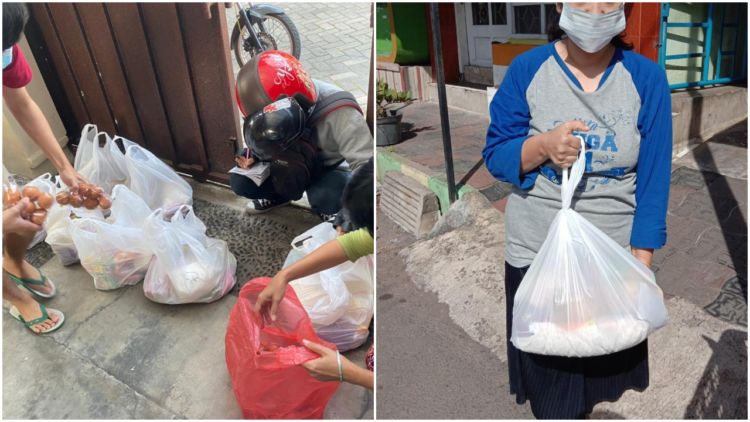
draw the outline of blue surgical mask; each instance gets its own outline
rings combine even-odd
[[[580,48],[589,53],[595,53],[601,50],[616,36],[626,29],[626,20],[623,4],[617,10],[603,14],[595,14],[586,12],[569,6],[564,3],[559,23],[560,28],[564,30],[567,36]]]
[[[3,51],[2,56],[2,66],[3,70],[7,68],[12,62],[13,55],[12,52],[12,47],[9,48]]]

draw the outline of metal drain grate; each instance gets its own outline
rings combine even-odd
[[[438,199],[434,193],[411,178],[397,172],[386,172],[381,189],[380,207],[386,214],[390,218],[402,228],[419,238],[429,233],[440,216]]]

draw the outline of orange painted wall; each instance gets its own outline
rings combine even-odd
[[[626,40],[633,45],[635,51],[654,61],[658,61],[658,51],[661,3],[630,3],[627,15],[627,19]]]

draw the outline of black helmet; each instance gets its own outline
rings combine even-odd
[[[274,156],[290,147],[302,134],[305,128],[306,114],[302,107],[292,98],[283,98],[270,104],[246,119],[243,130],[246,143],[255,156],[263,161],[271,161]]]

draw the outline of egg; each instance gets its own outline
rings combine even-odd
[[[65,191],[58,193],[56,196],[56,200],[58,204],[62,205],[66,205],[70,203],[70,193],[66,191]]]
[[[23,196],[28,198],[32,201],[36,201],[41,192],[38,188],[32,186],[28,186],[23,188],[22,193]]]
[[[87,198],[90,196],[91,192],[91,188],[86,184],[79,184],[78,192],[83,198]]]
[[[70,197],[70,205],[77,208],[81,206],[83,203],[83,198],[78,194],[71,194]]]
[[[99,201],[93,198],[87,198],[83,200],[83,205],[88,209],[94,209],[99,205]]]
[[[9,190],[5,190],[3,194],[3,204],[6,208],[11,206],[14,204],[13,199],[13,192]]]
[[[42,192],[37,200],[38,205],[42,208],[47,209],[48,209],[53,205],[54,199],[51,194],[50,194],[46,192]]]
[[[31,214],[31,220],[34,224],[41,225],[43,224],[45,220],[47,215],[47,211],[44,209],[38,209]]]
[[[111,199],[104,195],[103,195],[99,198],[98,202],[99,206],[103,209],[108,209],[112,206],[112,202]]]
[[[25,207],[23,211],[25,216],[31,216],[37,208],[34,202],[29,202]]]

